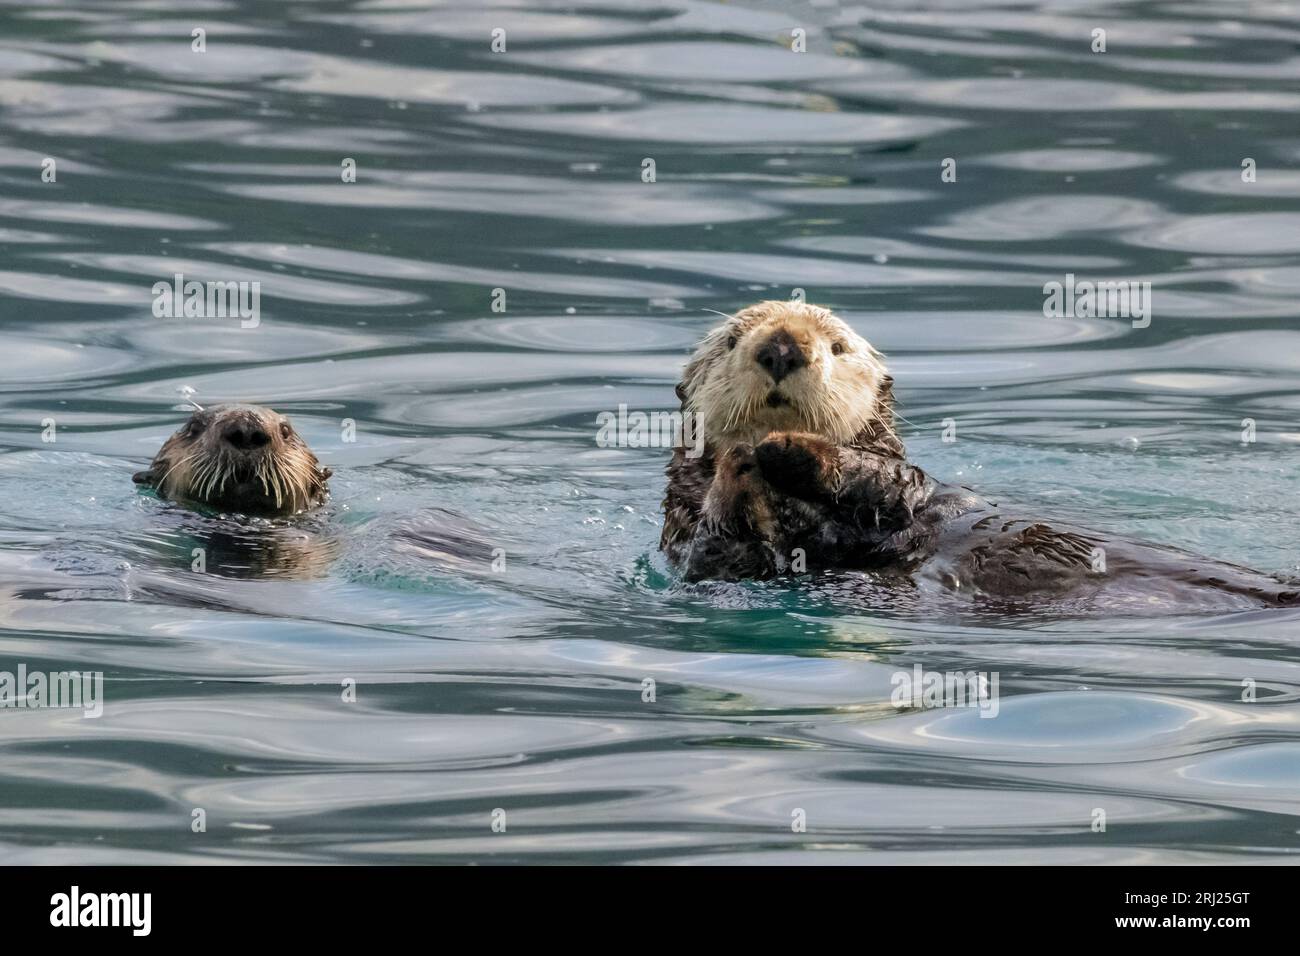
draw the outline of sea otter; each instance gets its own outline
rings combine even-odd
[[[765,301],[740,311],[707,335],[687,365],[677,391],[684,415],[690,413],[706,435],[704,455],[690,457],[677,448],[669,465],[661,548],[689,581],[761,579],[792,572],[849,569],[885,572],[899,587],[965,595],[988,606],[1130,610],[1134,611],[1300,605],[1300,590],[1266,574],[1165,548],[1009,514],[968,488],[945,485],[908,462],[894,424],[892,381],[877,350],[827,309],[798,302]]]
[[[323,468],[287,418],[270,409],[252,405],[225,405],[197,409],[183,426],[164,443],[149,468],[132,476],[135,483],[155,488],[160,496],[185,504],[196,504],[220,511],[262,516],[287,516],[313,508],[326,500],[331,469]]]

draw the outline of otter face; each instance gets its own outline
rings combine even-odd
[[[207,505],[222,510],[261,515],[288,515],[313,507],[324,500],[331,471],[320,467],[318,460],[285,417],[268,408],[248,405],[224,405],[197,411],[161,448],[149,469],[132,476],[135,483],[153,486],[162,497]]]
[[[685,407],[700,418],[710,445],[719,451],[743,442],[757,444],[771,431],[811,432],[836,444],[847,444],[868,429],[897,444],[893,431],[891,383],[878,351],[827,309],[797,302],[765,301],[740,311],[708,334],[686,368],[678,393]]]

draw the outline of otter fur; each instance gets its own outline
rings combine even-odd
[[[892,381],[877,350],[827,309],[803,303],[766,301],[742,310],[705,336],[676,387],[683,414],[692,414],[705,435],[704,453],[691,458],[679,447],[669,465],[661,548],[688,581],[762,579],[784,574],[839,569],[887,572],[904,587],[964,595],[989,606],[1140,612],[1300,605],[1300,590],[1272,576],[1178,551],[1005,512],[969,489],[943,484],[908,462],[894,425]]]
[[[196,504],[220,511],[265,516],[287,516],[316,507],[326,499],[331,470],[323,467],[286,417],[268,408],[252,405],[222,405],[197,409],[180,429],[167,439],[147,469],[133,475],[134,483],[154,488],[160,496],[185,504]]]

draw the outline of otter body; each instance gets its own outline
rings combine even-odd
[[[705,339],[677,388],[685,410],[701,416],[707,439],[704,455],[690,460],[678,449],[669,467],[662,548],[688,581],[762,579],[784,574],[837,569],[877,571],[903,589],[941,592],[1009,610],[1051,607],[1073,612],[1235,609],[1300,605],[1300,591],[1266,574],[1161,547],[1006,513],[968,489],[942,484],[908,462],[893,427],[891,381],[871,346],[826,310],[798,303],[766,302],[742,311]],[[798,349],[798,355],[767,362],[784,349]]]
[[[720,499],[729,497],[735,528],[749,529],[755,553],[770,555],[759,578],[790,569],[793,555],[804,555],[805,570],[854,569],[892,571],[901,586],[967,594],[977,603],[1009,610],[1049,607],[1136,612],[1245,609],[1266,606],[1300,606],[1300,591],[1267,575],[1169,548],[1020,516],[1000,508],[968,489],[940,483],[905,461],[835,446],[810,434],[773,434],[751,452],[743,446],[733,450],[719,470],[717,513],[727,513]],[[723,553],[708,533],[697,536],[685,569],[688,577],[745,576],[713,558]],[[746,571],[755,565],[751,557],[738,566]]]

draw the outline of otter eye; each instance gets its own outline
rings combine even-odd
[[[841,342],[836,342],[832,345],[831,350],[832,354],[837,356],[843,354],[846,350],[846,346]]]
[[[735,348],[737,344],[738,340],[736,336],[732,336],[728,338],[727,344],[729,351]]]
[[[288,422],[282,422],[280,425],[280,433],[283,438],[288,439],[292,433],[292,429]]]

